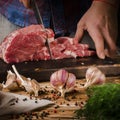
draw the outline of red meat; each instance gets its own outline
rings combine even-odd
[[[90,56],[95,54],[95,51],[93,51],[89,50],[89,46],[86,44],[73,44],[73,38],[67,37],[60,37],[56,39],[50,43],[52,54],[55,60],[56,59],[70,58],[74,57],[72,58],[81,57]]]
[[[84,44],[78,44],[74,45],[73,42],[73,38],[65,37],[60,37],[54,40],[54,34],[52,30],[50,29],[42,29],[44,28],[40,25],[33,25],[23,28],[20,29],[13,32],[6,37],[0,45],[0,58],[1,58],[7,63],[16,63],[26,61],[32,61],[45,60],[49,60],[50,58],[50,57],[47,46],[45,46],[46,39],[48,39],[50,44],[50,46],[52,53],[54,59],[60,59],[74,57],[74,58],[79,57],[90,56],[94,54],[96,52],[88,50],[88,45]]]
[[[47,37],[52,38],[54,38],[54,34],[52,30],[48,29],[44,30],[41,25],[32,25],[15,31],[13,32],[5,38],[3,42],[2,42],[0,47],[1,49],[0,51],[2,52],[0,56],[6,63],[13,63],[26,61],[41,60],[46,60],[50,59],[50,56],[47,47],[46,48],[45,44]]]

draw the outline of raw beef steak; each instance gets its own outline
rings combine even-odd
[[[47,46],[45,44],[47,38],[49,41],[50,46],[52,53],[52,55],[54,59],[60,59],[74,57],[74,58],[79,57],[90,56],[94,54],[95,53],[94,51],[90,51],[88,45],[84,44],[78,44],[74,45],[73,43],[73,39],[75,38],[65,37],[59,37],[55,39],[54,38],[54,32],[50,29],[43,29],[42,25],[30,25],[32,26],[27,26],[29,27],[22,28],[13,32],[6,37],[0,45],[0,58],[1,58],[7,63],[16,63],[26,61],[32,61],[45,60],[49,60],[50,58],[50,57]]]
[[[48,29],[46,29],[44,30],[41,25],[32,25],[27,27],[26,27],[15,31],[8,35],[1,44],[0,47],[0,52],[1,50],[0,57],[7,63],[13,63],[26,61],[41,60],[45,60],[50,59],[50,55],[49,55],[47,47],[46,48],[45,43],[47,38],[51,39],[54,38],[54,34],[52,30]]]

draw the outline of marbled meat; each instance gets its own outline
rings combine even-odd
[[[54,36],[54,32],[50,29],[45,29],[40,25],[31,25],[24,28],[14,31],[7,36],[6,37],[2,42],[0,45],[0,58],[4,60],[7,63],[17,63],[27,61],[33,61],[44,60],[48,60],[50,59],[50,55],[47,47],[45,43],[47,38],[49,41],[50,46],[53,58],[54,59],[59,59],[68,58],[75,57],[73,58],[79,57],[90,56],[94,54],[96,52],[89,50],[89,46],[85,44],[79,44],[81,43],[74,45],[73,43],[73,39],[75,38],[65,37],[59,37],[55,39]]]

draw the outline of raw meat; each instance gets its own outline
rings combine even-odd
[[[26,61],[41,60],[45,60],[50,59],[50,55],[49,54],[46,45],[45,47],[46,38],[54,38],[54,34],[52,30],[48,29],[44,30],[41,25],[33,25],[26,27],[15,31],[8,35],[1,44],[0,49],[1,47],[1,51],[0,56],[6,63],[13,63]]]
[[[78,44],[74,45],[73,42],[73,38],[65,37],[61,37],[54,39],[54,32],[50,29],[43,29],[42,25],[30,25],[30,26],[17,30],[8,35],[3,41],[0,46],[0,58],[1,58],[7,63],[16,63],[26,61],[32,61],[45,60],[49,60],[50,58],[50,57],[47,46],[45,44],[47,38],[49,41],[49,43],[51,48],[52,54],[54,59],[60,59],[74,57],[74,58],[79,57],[90,56],[94,54],[95,53],[94,51],[90,51],[88,45],[84,44]]]
[[[69,58],[74,57],[72,58],[81,57],[90,56],[95,54],[95,51],[91,51],[89,50],[89,46],[86,44],[73,44],[73,39],[75,38],[65,37],[60,37],[56,39],[50,43],[52,54],[54,58],[54,59],[58,59]]]

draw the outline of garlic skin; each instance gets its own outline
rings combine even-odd
[[[24,87],[27,92],[31,94],[35,93],[33,94],[36,96],[38,96],[38,93],[40,90],[41,89],[39,84],[36,80],[32,79],[32,80],[29,78],[27,78],[19,74],[17,70],[13,64],[12,67],[17,77],[17,81],[20,86]]]
[[[15,80],[16,82],[16,75],[9,70],[6,72],[8,73],[7,76],[6,86],[8,86],[14,82]]]
[[[84,86],[86,88],[92,85],[95,85],[104,84],[106,80],[105,74],[100,70],[96,67],[94,66],[92,66],[88,68],[86,72],[86,77],[85,75],[86,79],[86,82]]]
[[[17,78],[15,74],[10,70],[7,71],[8,75],[7,73],[7,79],[5,83],[2,83],[3,87],[3,89],[7,89],[11,91],[14,91],[19,89],[19,85],[17,83]]]
[[[53,88],[60,92],[62,97],[65,97],[65,93],[70,92],[74,89],[75,84],[76,80],[76,76],[73,74],[68,72],[64,69],[61,69],[57,71],[52,74],[50,78],[50,82]]]

